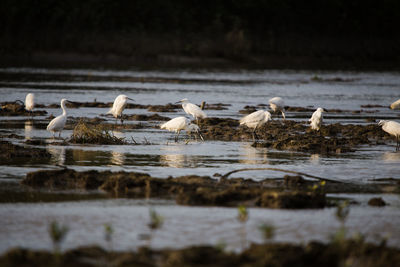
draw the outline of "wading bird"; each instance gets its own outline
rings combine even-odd
[[[207,117],[206,113],[201,110],[201,108],[194,104],[190,103],[188,99],[185,98],[175,103],[182,103],[182,107],[186,113],[194,117],[194,120],[195,118],[198,125],[199,123],[198,119],[201,118],[205,118]]]
[[[280,111],[282,114],[283,120],[285,120],[285,113],[284,103],[283,99],[280,97],[275,97],[270,99],[269,100],[270,108],[272,109],[274,113]]]
[[[267,111],[262,110],[258,110],[244,117],[240,120],[240,125],[244,125],[250,128],[253,128],[253,133],[252,131],[253,137],[253,141],[258,140],[258,137],[256,133],[256,129],[258,128],[269,120],[271,120],[271,114]]]
[[[34,99],[35,99],[35,95],[33,93],[29,93],[26,95],[25,102],[25,109],[30,112],[31,117],[32,116],[33,110],[35,104]]]
[[[198,126],[194,124],[193,123],[192,125],[190,120],[182,116],[172,119],[165,123],[160,126],[161,129],[165,129],[169,131],[173,131],[176,133],[175,138],[175,142],[177,142],[179,137],[180,131],[184,130],[188,133],[194,132],[199,135],[202,140],[204,140],[203,136],[202,135]]]
[[[321,126],[323,122],[323,117],[322,113],[327,111],[320,107],[312,114],[312,116],[309,120],[311,128],[314,130],[315,130],[319,131]]]
[[[398,101],[393,102],[390,106],[391,109],[400,109],[400,99],[396,100]]]
[[[53,139],[55,136],[55,132],[59,132],[59,137],[61,137],[61,132],[63,129],[66,123],[67,118],[67,114],[66,110],[65,103],[70,101],[63,99],[61,101],[61,107],[63,111],[62,115],[60,115],[55,118],[49,123],[47,127],[47,131],[49,131],[53,133]]]
[[[396,137],[396,151],[399,151],[400,149],[400,123],[393,121],[384,120],[380,120],[378,123],[378,125],[382,126],[382,129],[386,132]]]
[[[185,130],[187,134],[191,136],[193,132],[194,133],[197,134],[204,142],[204,139],[201,133],[199,126],[195,124],[192,123],[188,125]],[[197,140],[197,135],[196,138]]]
[[[116,124],[118,120],[119,117],[122,125],[123,122],[123,113],[122,113],[125,108],[127,104],[127,101],[128,99],[134,101],[134,100],[130,98],[125,95],[121,94],[122,95],[117,96],[114,101],[113,106],[107,113],[108,114],[112,114],[116,119]]]

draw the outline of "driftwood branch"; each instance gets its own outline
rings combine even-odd
[[[294,174],[300,175],[316,179],[334,183],[346,183],[342,181],[341,181],[324,178],[300,172],[295,171],[287,170],[276,168],[244,168],[242,169],[234,170],[229,172],[222,176],[220,177],[223,179],[229,178],[227,177],[231,175],[231,174],[244,171],[263,170],[267,170],[276,171]]]

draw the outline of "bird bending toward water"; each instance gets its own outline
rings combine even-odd
[[[134,100],[130,98],[125,95],[121,94],[115,98],[112,108],[106,113],[108,114],[112,114],[116,119],[116,124],[119,117],[121,121],[121,125],[123,122],[123,113],[122,113],[125,108],[127,104],[127,101],[128,99],[134,101]]]
[[[398,101],[393,102],[390,106],[391,109],[400,109],[400,99],[396,100]]]
[[[25,109],[30,112],[31,117],[32,116],[34,105],[35,107],[35,100],[34,102],[35,96],[33,93],[29,93],[26,95],[25,102]]]
[[[282,98],[280,97],[274,97],[269,100],[270,108],[274,111],[272,112],[276,112],[280,111],[282,114],[283,120],[285,120],[285,113],[284,102]]]
[[[65,103],[70,101],[63,99],[61,101],[61,107],[63,111],[62,115],[57,116],[57,117],[50,121],[50,122],[47,127],[47,131],[49,131],[53,133],[53,139],[55,136],[55,132],[59,132],[59,137],[61,137],[61,132],[63,129],[66,123],[67,118],[67,114],[66,110]]]
[[[262,110],[258,110],[244,117],[240,120],[240,125],[244,125],[250,128],[254,128],[252,133],[254,142],[257,138],[258,141],[258,137],[256,133],[256,129],[258,128],[269,120],[271,120],[271,114],[267,111]]]
[[[201,108],[194,104],[190,103],[188,99],[185,98],[177,102],[178,103],[182,103],[182,107],[186,113],[192,116],[195,120],[196,118],[197,124],[199,124],[198,119],[201,118],[205,118],[207,117],[206,113],[201,110]]]
[[[196,124],[192,124],[190,120],[182,116],[172,119],[165,123],[160,126],[161,129],[165,129],[169,131],[173,131],[176,132],[175,138],[175,142],[177,142],[179,137],[180,131],[185,130],[188,134],[194,132],[198,134],[203,141],[204,139],[199,128]]]
[[[393,121],[384,120],[380,120],[378,123],[378,125],[382,126],[382,129],[386,132],[396,137],[396,151],[399,151],[400,149],[400,123]]]
[[[315,130],[319,131],[321,126],[323,122],[323,117],[322,113],[327,111],[320,107],[312,114],[312,116],[309,120],[311,128],[314,130]]]

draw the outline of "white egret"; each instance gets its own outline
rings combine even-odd
[[[400,123],[393,121],[384,120],[380,120],[378,123],[378,125],[382,126],[382,129],[386,132],[396,137],[396,151],[400,150]]]
[[[275,112],[276,112],[280,111],[282,114],[283,120],[285,120],[285,113],[284,102],[282,98],[280,97],[275,97],[270,99],[269,100],[270,108]]]
[[[34,105],[35,107],[35,95],[33,93],[29,93],[26,95],[25,102],[25,109],[30,112],[31,117],[32,116]]]
[[[312,116],[309,120],[311,128],[314,130],[315,130],[319,131],[321,126],[323,122],[323,117],[322,113],[327,111],[320,107],[312,114]]]
[[[396,100],[398,101],[393,102],[390,106],[391,109],[400,109],[400,99]]]
[[[194,133],[197,134],[204,142],[204,139],[201,133],[199,126],[193,123],[192,123],[188,125],[185,130],[187,134],[191,136],[193,132]]]
[[[182,116],[172,119],[165,123],[160,126],[161,129],[165,129],[169,131],[172,131],[176,132],[175,138],[175,142],[177,142],[179,137],[180,131],[184,130],[188,133],[195,132],[200,136],[202,140],[204,140],[203,136],[201,134],[198,126],[194,124],[193,123],[192,125],[190,120]]]
[[[59,132],[59,137],[61,137],[61,132],[63,129],[66,123],[67,117],[67,113],[65,105],[66,102],[70,102],[68,100],[64,99],[62,99],[61,102],[61,107],[63,111],[62,115],[60,115],[55,118],[51,121],[50,122],[47,127],[47,131],[49,131],[53,133],[53,139],[55,135],[55,132]]]
[[[182,103],[182,107],[186,113],[194,117],[195,120],[196,118],[197,124],[199,123],[198,120],[200,118],[205,118],[207,117],[206,113],[201,110],[201,108],[194,104],[190,103],[188,99],[185,98],[177,102],[178,103]]]
[[[262,125],[270,120],[271,120],[271,116],[270,112],[262,110],[258,110],[244,117],[240,120],[240,125],[245,125],[250,128],[253,128],[253,133],[252,131],[253,136],[253,140],[258,139],[258,137],[256,133],[256,129]]]
[[[107,113],[108,114],[112,114],[116,119],[116,123],[119,117],[121,121],[122,124],[123,122],[123,115],[122,113],[125,108],[127,104],[127,101],[128,99],[134,101],[134,100],[130,98],[125,95],[121,94],[122,95],[117,96],[114,101],[113,106]]]

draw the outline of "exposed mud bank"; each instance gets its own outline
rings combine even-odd
[[[325,193],[368,193],[400,192],[399,185],[393,182],[360,185],[328,181],[323,184],[314,181],[306,180],[299,176],[286,176],[282,179],[266,179],[258,183],[250,179],[236,178],[230,179],[222,178],[218,180],[207,176],[194,176],[170,177],[166,179],[152,177],[145,173],[129,172],[91,171],[79,172],[68,169],[61,170],[44,170],[28,173],[20,184],[38,189],[67,190],[101,190],[107,192],[110,197],[147,198],[154,198],[175,199],[178,204],[187,205],[232,206],[236,206],[241,203],[251,206],[274,208],[287,208],[291,209],[304,208],[321,208],[327,205]]]
[[[44,149],[28,147],[25,147],[17,145],[12,144],[11,142],[0,140],[0,149],[3,153],[0,153],[0,159],[5,162],[12,159],[15,160],[15,159],[36,160],[50,159],[51,158],[51,154],[49,153]]]
[[[26,110],[23,103],[19,101],[15,101],[17,102],[5,102],[0,104],[0,116],[42,116],[47,114],[47,112],[43,110],[34,110],[31,112]]]
[[[263,147],[285,150],[306,151],[320,153],[339,153],[353,151],[357,146],[361,145],[380,144],[391,137],[386,133],[377,124],[363,125],[343,125],[339,123],[327,125],[323,125],[319,131],[313,131],[306,122],[298,122],[287,120],[283,121],[270,121],[259,128],[256,132],[259,138],[259,142],[255,142],[252,146]],[[232,119],[207,118],[200,120],[203,135],[206,139],[230,141],[244,141],[253,140],[252,129],[242,126],[239,127],[239,121]]]
[[[118,252],[108,251],[98,246],[82,247],[70,250],[58,255],[45,251],[35,251],[18,248],[10,250],[0,257],[0,265],[5,267],[26,266],[150,266],[175,266],[272,266],[325,266],[329,267],[344,266],[397,266],[400,259],[400,249],[387,247],[383,244],[379,245],[371,244],[358,240],[347,240],[325,244],[317,242],[311,242],[306,245],[297,245],[284,243],[268,244],[253,244],[247,249],[240,253],[227,252],[219,248],[208,246],[200,246],[177,249],[154,250],[143,247],[136,252]]]

